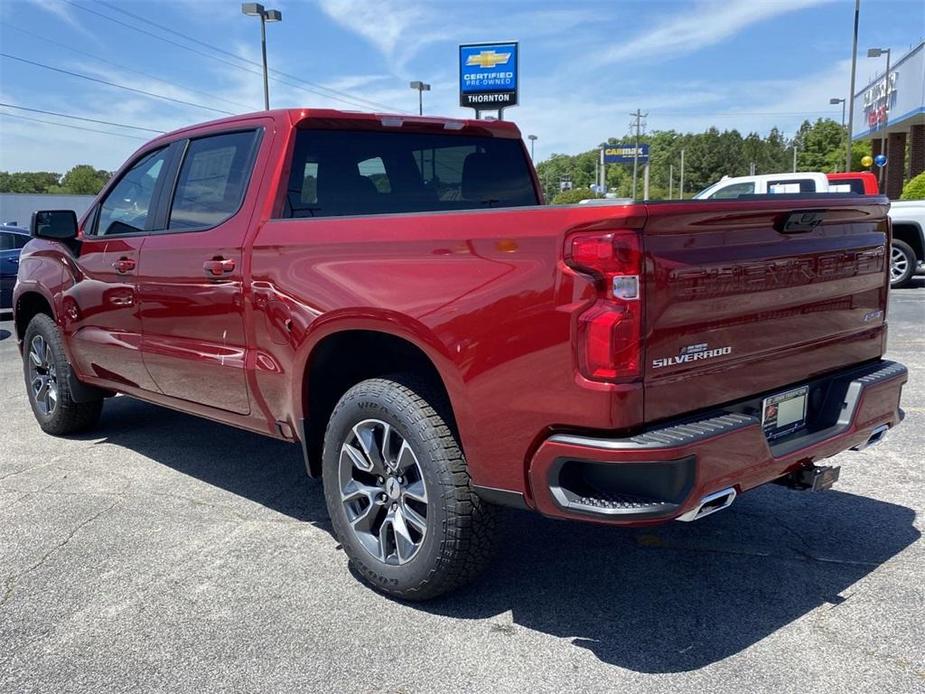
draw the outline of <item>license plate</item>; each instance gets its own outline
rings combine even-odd
[[[762,405],[762,427],[768,440],[772,441],[788,435],[805,425],[808,389],[807,385],[792,390],[765,398]]]

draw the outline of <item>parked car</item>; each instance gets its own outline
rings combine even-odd
[[[798,173],[763,174],[749,176],[735,177],[725,176],[717,182],[696,194],[693,199],[732,199],[746,195],[813,193],[829,192],[829,183],[826,174],[815,172],[800,172]]]
[[[889,212],[893,237],[891,253],[891,286],[896,287],[910,286],[917,271],[925,269],[925,199],[916,201],[892,201]]]
[[[28,230],[10,225],[0,225],[0,311],[12,309],[12,295],[18,269],[20,252],[30,238]]]
[[[892,201],[889,212],[892,228],[891,265],[891,286],[895,288],[905,287],[911,284],[917,271],[925,269],[925,209],[925,201]],[[846,173],[828,174],[831,192],[850,192],[869,195],[879,195],[879,188],[876,176],[870,172],[848,172]]]
[[[334,532],[359,575],[379,590],[407,599],[431,598],[473,579],[489,557],[497,521],[495,505],[509,505],[557,518],[623,526],[698,520],[729,506],[743,492],[774,480],[799,489],[826,489],[838,478],[838,467],[817,464],[841,452],[874,444],[902,420],[899,398],[908,373],[901,364],[884,360],[888,282],[886,198],[866,196],[779,195],[756,199],[546,207],[517,126],[509,122],[378,115],[307,109],[270,111],[194,126],[159,137],[133,154],[79,222],[73,213],[37,212],[15,290],[15,321],[30,404],[41,429],[56,436],[93,428],[106,396],[117,392],[301,445],[308,474],[321,478]]]

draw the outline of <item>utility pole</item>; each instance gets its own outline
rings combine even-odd
[[[635,142],[633,162],[632,191],[632,198],[636,200],[637,190],[638,158],[639,150],[639,140],[642,121],[648,114],[644,114],[637,108],[637,112],[629,114],[635,118]]]
[[[793,147],[793,166],[792,170],[795,174],[797,170],[797,145],[796,140],[794,140]]]
[[[644,167],[643,172],[643,200],[648,200],[649,198],[650,164],[647,162]]]
[[[684,171],[685,155],[685,151],[682,147],[680,154],[680,168],[679,191],[679,199],[683,200],[684,182]]]
[[[756,163],[751,161],[750,166],[750,174],[748,175],[754,176],[756,172]]]
[[[852,140],[854,109],[854,102],[858,36],[859,18],[860,0],[856,0],[855,4],[851,68],[850,79],[850,87],[848,97],[849,104],[848,113],[848,133],[846,149],[846,166],[845,171],[850,173],[852,165]]]
[[[669,165],[669,194],[668,199],[671,200],[673,191],[673,165],[671,162]]]

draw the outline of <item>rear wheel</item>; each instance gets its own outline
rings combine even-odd
[[[426,600],[458,587],[476,577],[489,559],[494,535],[495,508],[484,503],[472,490],[465,460],[450,427],[435,408],[439,399],[424,387],[399,378],[365,380],[347,391],[333,411],[324,440],[323,475],[326,500],[336,535],[359,575],[376,589],[403,599]]]
[[[102,407],[102,398],[86,402],[75,402],[70,390],[71,367],[66,358],[58,328],[53,319],[44,314],[37,314],[30,322],[24,335],[24,373],[28,396],[34,415],[42,430],[49,434],[62,435],[80,432],[92,428],[98,421]]]
[[[910,282],[915,272],[917,261],[915,253],[911,247],[903,241],[893,239],[891,249],[890,283],[892,288],[899,288],[905,286]]]

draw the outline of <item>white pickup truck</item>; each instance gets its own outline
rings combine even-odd
[[[893,201],[888,214],[892,222],[893,238],[891,253],[891,287],[900,287],[909,285],[917,271],[925,268],[925,200],[914,200],[910,201]]]
[[[818,193],[829,191],[829,182],[826,174],[815,172],[767,174],[737,177],[724,177],[695,195],[693,199],[725,199],[736,198],[743,195],[765,194]]]

